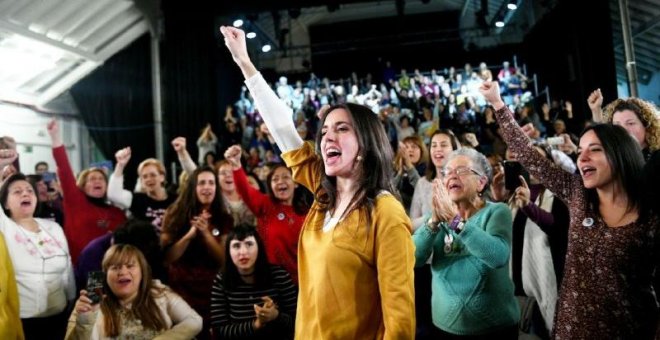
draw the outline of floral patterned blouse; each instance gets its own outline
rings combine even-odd
[[[529,139],[515,121],[506,105],[495,113],[509,147],[529,172],[541,180],[544,185],[566,203],[570,210],[570,222],[564,279],[562,283],[557,306],[553,333],[554,339],[645,339],[653,337],[658,319],[658,309],[651,284],[658,253],[658,230],[660,223],[656,215],[643,222],[637,221],[616,228],[608,227],[599,216],[597,209],[592,208],[587,199],[587,192],[579,175],[571,174],[554,166],[545,158],[535,151]]]

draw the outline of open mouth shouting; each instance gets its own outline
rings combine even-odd
[[[340,150],[334,147],[330,147],[325,149],[325,160],[326,166],[330,166],[335,164],[340,161],[339,160],[342,154]]]

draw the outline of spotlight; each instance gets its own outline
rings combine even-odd
[[[256,33],[254,32],[248,32],[246,35],[246,36],[248,39],[252,39],[256,37]]]
[[[502,21],[497,21],[495,24],[495,26],[500,28],[505,26],[505,23]]]
[[[515,2],[509,2],[511,3],[507,4],[507,8],[510,10],[516,10],[518,6],[517,5]]]
[[[270,51],[271,51],[272,47],[270,46],[272,45],[266,44],[262,46],[262,52],[266,53]]]
[[[240,27],[244,24],[243,20],[239,19],[238,19],[233,22],[233,26],[238,28]]]

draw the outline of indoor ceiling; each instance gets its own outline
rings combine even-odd
[[[660,71],[660,54],[657,47],[660,46],[660,3],[656,0],[636,0],[634,1],[628,1],[628,7],[630,20],[631,32],[634,44],[635,60],[639,82],[648,84],[654,73]],[[611,0],[610,4],[617,73],[617,81],[620,83],[627,83],[627,72],[625,66],[625,55],[620,13],[617,0]]]
[[[41,107],[62,93],[109,58],[149,30],[148,21],[132,0],[96,0],[92,1],[76,0],[0,0],[0,100],[10,102]]]

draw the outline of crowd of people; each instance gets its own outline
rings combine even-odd
[[[335,85],[312,76],[308,83],[289,86],[285,78],[270,86],[249,59],[243,30],[222,26],[225,43],[246,81],[240,101],[226,110],[223,127],[204,126],[196,143],[197,158],[192,157],[184,136],[171,140],[182,169],[176,189],[166,183],[167,173],[162,162],[151,157],[132,165],[130,145],[117,149],[113,173],[91,167],[74,176],[56,121],[47,124],[57,169],[54,174],[43,161],[35,165],[35,174],[25,175],[18,171],[16,144],[11,137],[0,138],[0,206],[0,337],[4,339],[95,339],[118,338],[155,339],[455,339],[518,338],[522,332],[541,338],[653,338],[658,330],[657,265],[660,221],[657,178],[660,142],[659,112],[655,105],[637,98],[617,99],[604,107],[599,89],[586,98],[593,121],[576,123],[570,101],[535,107],[521,71],[505,62],[496,74],[483,64],[478,70],[419,73],[385,71],[382,85],[353,77]],[[124,188],[124,172],[134,167],[139,179],[135,189]]]

